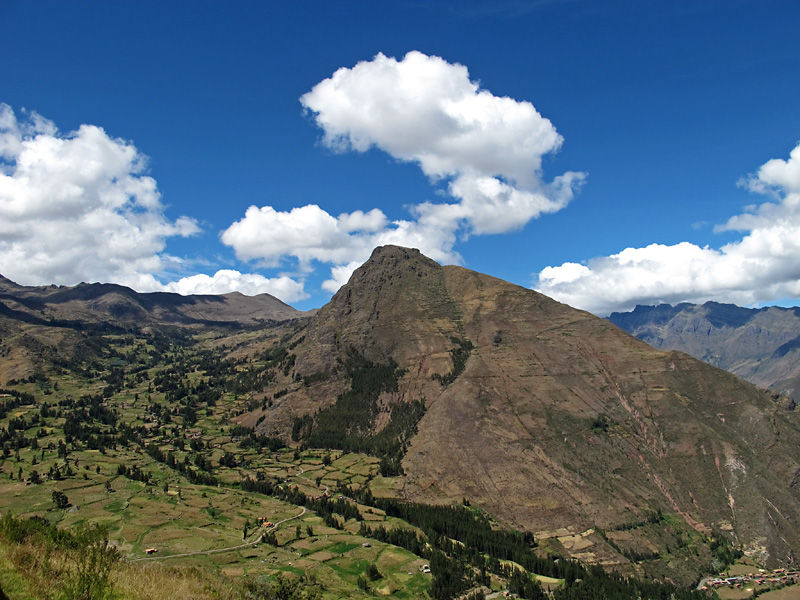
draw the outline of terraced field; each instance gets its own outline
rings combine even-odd
[[[369,588],[402,597],[420,597],[430,586],[430,576],[419,571],[425,560],[403,549],[358,535],[359,523],[354,519],[340,519],[333,528],[316,512],[270,495],[242,491],[242,479],[267,480],[310,497],[334,495],[339,488],[357,490],[376,476],[379,459],[361,454],[282,448],[271,450],[242,444],[242,430],[233,435],[235,415],[244,411],[251,394],[229,393],[202,396],[210,378],[196,368],[183,366],[179,372],[171,366],[177,361],[195,362],[209,352],[202,343],[190,350],[173,345],[153,361],[154,345],[124,336],[109,336],[103,339],[109,359],[92,363],[85,374],[58,368],[32,381],[15,382],[2,392],[0,429],[9,432],[0,461],[0,513],[22,518],[39,516],[68,530],[87,523],[104,525],[122,557],[121,570],[164,574],[164,570],[212,572],[235,580],[242,578],[306,577],[326,597],[369,595],[357,582],[371,564],[382,574]],[[8,554],[0,552],[3,587],[22,590],[25,582],[15,575]],[[399,520],[386,518],[381,510],[361,506],[364,521],[394,527]],[[208,484],[187,479],[187,472],[213,478]],[[63,494],[69,506],[57,508],[53,493]],[[170,458],[156,461],[155,447]],[[248,367],[263,370],[263,365],[250,361]],[[260,528],[259,519],[276,525]],[[174,381],[165,379],[166,372],[175,373]],[[176,386],[192,392],[175,394]],[[235,457],[225,465],[224,456]]]

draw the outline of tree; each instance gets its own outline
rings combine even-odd
[[[367,567],[366,573],[370,580],[371,581],[376,581],[383,577],[376,565],[373,563]]]
[[[55,489],[52,493],[52,499],[57,509],[61,509],[61,510],[69,508],[71,504],[68,499],[68,498],[64,492]]]
[[[274,530],[272,530],[267,533],[263,534],[261,538],[261,542],[267,544],[274,546],[278,546],[277,538]]]

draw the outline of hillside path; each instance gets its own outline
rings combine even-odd
[[[310,483],[316,487],[321,488],[324,493],[329,494],[331,489],[326,485],[320,483],[320,486],[314,481],[307,477],[303,476],[303,474],[305,471],[304,467],[300,466],[298,468],[298,473],[296,476],[297,478],[302,479]]]

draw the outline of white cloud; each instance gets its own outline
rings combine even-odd
[[[60,135],[53,123],[34,113],[26,120],[19,121],[10,107],[2,103],[0,112],[0,273],[22,284],[58,283],[73,284],[83,281],[114,281],[144,290],[161,289],[153,274],[165,269],[173,260],[163,252],[166,239],[173,236],[188,236],[200,231],[193,219],[182,217],[173,222],[166,219],[155,180],[145,174],[147,160],[131,143],[110,137],[99,126],[83,125],[70,135]]]
[[[470,79],[466,66],[448,63],[441,58],[411,51],[400,61],[379,53],[372,61],[362,61],[352,68],[342,68],[301,97],[301,104],[314,114],[317,123],[324,131],[324,143],[335,149],[365,151],[374,146],[401,160],[417,163],[428,177],[438,178],[465,173],[487,176],[502,175],[526,185],[537,185],[542,155],[558,150],[563,141],[549,120],[542,117],[530,102],[520,102],[507,97],[495,97]]]
[[[379,209],[374,209],[366,213],[358,211],[334,217],[316,205],[307,205],[286,211],[278,211],[269,206],[260,207],[250,206],[242,219],[234,223],[220,235],[223,243],[234,248],[238,258],[242,260],[259,260],[264,266],[278,267],[283,257],[292,257],[298,260],[301,270],[310,270],[312,260],[333,265],[330,279],[323,284],[323,289],[334,292],[347,281],[350,273],[367,259],[374,247],[390,244],[415,247],[434,259],[447,262],[459,262],[460,258],[452,249],[455,239],[455,227],[451,220],[441,223],[423,213],[417,221],[397,221],[390,223]]]
[[[771,191],[780,195],[782,191],[788,194],[800,194],[800,143],[791,151],[789,160],[773,159],[761,166],[757,174],[741,182],[753,191],[760,193]]]
[[[285,257],[294,257],[306,268],[312,260],[332,264],[331,277],[322,287],[334,292],[376,246],[388,243],[415,247],[436,260],[459,263],[461,257],[452,249],[460,235],[497,234],[519,229],[542,214],[554,212],[566,206],[586,174],[569,172],[548,183],[541,178],[542,156],[556,152],[564,141],[549,120],[541,116],[531,103],[493,95],[471,80],[466,67],[415,51],[398,60],[380,54],[351,68],[341,68],[299,99],[323,132],[323,143],[334,150],[363,152],[375,147],[399,160],[416,163],[433,182],[445,181],[451,202],[417,204],[408,207],[414,220],[389,221],[381,211],[347,213],[334,217],[315,204],[280,212],[269,206],[249,208],[244,217],[222,233],[222,241],[235,249],[238,258],[275,266]]]
[[[520,228],[544,212],[552,212],[564,207],[586,174],[569,173],[557,180],[555,188],[541,180],[542,157],[559,149],[563,140],[549,120],[541,116],[530,102],[495,96],[470,79],[466,66],[448,63],[441,58],[411,51],[400,61],[379,53],[372,61],[362,61],[352,68],[342,68],[301,97],[301,102],[324,131],[323,142],[333,149],[365,151],[375,146],[400,160],[418,164],[426,176],[434,180],[452,178],[448,191],[463,209],[450,211],[455,229],[462,224],[476,234],[501,233]]]
[[[583,178],[580,174],[569,173],[559,177],[552,185],[546,188],[548,193],[526,191],[504,182],[494,177],[461,175],[452,181],[449,188],[452,195],[462,200],[457,206],[463,210],[460,218],[468,220],[472,225],[472,231],[477,234],[490,234],[503,233],[521,228],[528,222],[544,213],[552,213],[564,208],[573,197],[574,189]]]
[[[800,168],[800,143],[791,153],[788,161],[777,159],[765,163],[756,174],[741,183],[752,191],[771,195],[776,200],[749,207],[745,213],[733,217],[716,230],[745,232],[743,237],[718,249],[704,248],[685,242],[670,246],[655,244],[642,248],[628,248],[615,255],[591,259],[585,266],[572,263],[542,269],[534,288],[565,303],[603,315],[615,310],[630,310],[637,304],[718,301],[747,305],[790,298],[800,298]]]
[[[176,292],[183,295],[204,294],[224,294],[236,291],[246,295],[270,294],[287,303],[306,299],[310,296],[304,291],[303,282],[298,282],[285,275],[274,278],[267,278],[258,274],[243,273],[233,270],[219,270],[212,276],[199,274],[183,278],[176,282],[167,283],[164,287],[164,291]]]
[[[282,256],[292,256],[303,262],[314,260],[337,263],[348,262],[353,255],[363,253],[365,237],[384,226],[386,219],[382,212],[376,209],[367,214],[360,212],[345,214],[335,218],[316,205],[306,205],[287,212],[277,211],[269,206],[260,207],[250,206],[242,219],[232,224],[221,236],[222,241],[235,249],[237,257],[244,260],[257,259],[270,266],[277,266]]]
[[[165,253],[166,240],[175,236],[192,236],[200,231],[194,219],[183,216],[173,221],[166,219],[156,181],[146,174],[147,159],[132,143],[110,137],[102,128],[84,124],[75,132],[62,136],[52,122],[33,112],[20,120],[8,105],[0,104],[0,273],[21,284],[28,285],[57,283],[70,285],[85,281],[116,282],[141,291],[172,291],[184,294],[213,294],[237,291],[247,294],[269,293],[287,302],[308,298],[302,283],[285,276],[269,279],[257,274],[245,274],[230,270],[219,271],[213,276],[195,275],[165,285],[158,278],[171,269],[182,268],[182,261]],[[380,227],[380,215],[354,213],[348,223],[349,232]]]

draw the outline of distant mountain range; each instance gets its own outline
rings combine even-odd
[[[708,301],[702,305],[687,304],[651,306],[637,306],[632,312],[611,314],[608,320],[658,349],[683,351],[710,364],[727,370],[757,385],[794,396],[800,388],[800,308],[786,308],[774,307],[751,309]]]
[[[314,312],[302,313],[270,295],[245,296],[237,292],[223,295],[202,295],[184,296],[173,293],[139,293],[129,288],[114,284],[84,283],[74,286],[22,286],[0,275],[0,386],[5,381],[27,377],[57,357],[62,362],[94,351],[82,332],[90,330],[122,333],[134,331],[186,329],[190,331],[213,328],[229,333],[244,328],[271,327],[278,323],[306,317]]]
[[[59,325],[105,323],[121,325],[226,325],[235,326],[290,319],[304,314],[270,295],[245,296],[237,292],[221,295],[200,295],[184,296],[174,293],[139,293],[129,288],[116,284],[82,283],[76,286],[21,286],[0,275],[0,315],[25,323]]]
[[[80,327],[157,328],[215,332],[215,346],[271,364],[263,389],[253,393],[251,410],[236,417],[237,423],[303,446],[369,452],[381,457],[382,480],[373,493],[430,503],[469,503],[506,525],[533,533],[552,548],[583,560],[643,571],[653,577],[689,584],[707,567],[713,538],[724,535],[770,563],[785,564],[800,552],[800,410],[743,380],[678,351],[663,352],[617,328],[619,314],[609,322],[522,287],[456,266],[442,266],[411,248],[379,247],[325,306],[314,313],[300,313],[271,297],[143,295],[117,285],[30,288],[0,281],[0,385],[35,368],[47,370],[52,357],[71,352],[82,343]],[[656,332],[671,328],[685,333],[693,327],[713,339],[725,328],[751,331],[747,344],[765,346],[774,335],[772,354],[795,354],[797,334],[790,331],[796,312],[773,309],[752,313],[713,305],[688,325],[688,307],[650,310],[661,317],[657,329],[639,308],[626,318]],[[766,320],[786,322],[783,333],[766,335]],[[744,364],[753,361],[731,345],[727,353]],[[269,336],[241,335],[245,332],[272,332]]]

